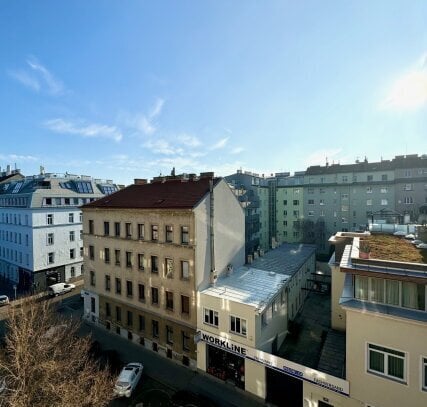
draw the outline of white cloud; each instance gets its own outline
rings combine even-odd
[[[149,113],[148,118],[151,120],[155,119],[158,115],[159,116],[163,108],[164,102],[165,102],[164,99],[160,98],[158,98],[155,103],[155,105],[154,105]]]
[[[233,148],[230,152],[230,154],[239,154],[244,151],[244,148],[242,147],[235,147],[237,148]]]
[[[189,147],[197,147],[201,145],[201,142],[197,137],[185,134],[184,134],[177,136],[178,141],[182,144]]]
[[[29,155],[10,154],[4,155],[5,154],[0,154],[0,159],[6,161],[37,161],[38,159],[37,157]]]
[[[33,76],[32,76],[26,72],[21,70],[18,71],[11,71],[10,70],[9,75],[18,81],[25,86],[37,92],[40,90],[40,84],[38,80]]]
[[[169,155],[182,154],[183,152],[182,148],[177,148],[171,145],[168,141],[161,139],[153,141],[148,141],[143,144],[143,146],[149,149],[153,152],[158,154]]]
[[[427,54],[424,54],[419,60],[414,67],[401,75],[391,86],[384,100],[380,104],[380,108],[387,110],[396,110],[400,111],[415,110],[427,104]]]
[[[226,137],[219,140],[219,141],[212,146],[211,145],[210,150],[215,150],[224,148],[228,142],[229,138],[230,137]]]
[[[33,57],[31,57],[26,61],[28,66],[31,69],[23,70],[9,71],[9,75],[25,86],[37,92],[44,91],[52,95],[61,95],[64,91],[64,87],[62,82],[56,78],[54,76],[50,71]]]
[[[50,130],[57,133],[66,134],[78,135],[83,137],[92,138],[98,138],[96,137],[112,139],[117,142],[121,141],[122,137],[123,137],[120,131],[117,127],[94,123],[90,124],[80,123],[75,123],[59,118],[44,121],[44,126]]]
[[[324,166],[327,160],[330,164],[334,161],[337,162],[338,160],[337,155],[343,150],[338,148],[336,149],[324,149],[315,151],[309,154],[304,161],[304,165],[307,167],[309,166],[320,165]]]

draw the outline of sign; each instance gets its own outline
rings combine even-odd
[[[349,382],[340,378],[310,368],[265,352],[236,343],[224,337],[218,336],[208,332],[200,331],[201,340],[209,344],[262,364],[283,373],[312,383],[318,385],[327,389],[344,395],[349,396]]]

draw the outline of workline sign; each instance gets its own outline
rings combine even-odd
[[[217,347],[233,353],[245,358],[252,360],[291,376],[304,380],[344,395],[349,396],[349,385],[348,381],[327,374],[290,361],[268,353],[236,343],[226,338],[204,331],[200,331],[200,340]]]

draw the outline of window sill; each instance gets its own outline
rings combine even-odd
[[[382,374],[379,372],[368,370],[367,373],[383,379],[390,380],[397,383],[402,384],[407,386],[407,382],[405,380],[390,376]]]

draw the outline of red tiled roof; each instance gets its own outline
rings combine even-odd
[[[157,182],[140,185],[131,185],[112,194],[82,206],[84,208],[129,208],[152,209],[165,209],[169,208],[184,209],[194,208],[209,191],[209,178],[202,178],[202,179],[191,181],[172,180],[164,182]],[[222,179],[220,178],[214,178],[214,186]]]

